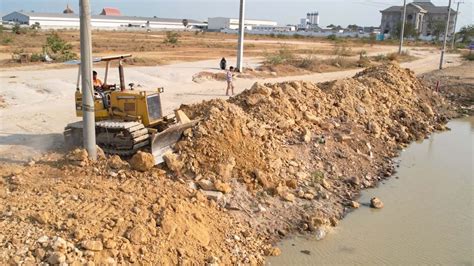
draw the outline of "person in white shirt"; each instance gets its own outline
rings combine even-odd
[[[227,96],[229,96],[229,90],[231,90],[232,95],[234,95],[234,91],[233,78],[234,67],[232,65],[226,73],[227,86],[226,95]]]

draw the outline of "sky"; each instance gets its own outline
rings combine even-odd
[[[346,26],[350,24],[356,24],[362,26],[380,26],[381,15],[379,11],[393,5],[402,5],[404,0],[270,0],[246,0],[246,18],[272,20],[277,21],[280,25],[293,24],[298,24],[300,18],[305,17],[308,12],[316,11],[320,12],[320,24],[324,26],[331,24]],[[92,13],[98,15],[103,7],[116,7],[120,9],[123,15],[138,16],[154,16],[166,18],[181,18],[205,20],[209,17],[221,16],[226,17],[238,17],[239,0],[106,0],[90,0]],[[4,15],[10,12],[20,10],[42,12],[62,12],[68,3],[78,13],[79,0],[0,0],[0,14]],[[464,0],[460,7],[460,15],[458,21],[458,30],[462,25],[474,24],[474,13],[473,0]],[[448,6],[448,0],[431,0],[436,6]]]

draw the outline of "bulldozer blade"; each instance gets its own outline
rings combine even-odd
[[[164,162],[163,157],[164,154],[171,149],[171,145],[175,144],[181,137],[184,131],[198,123],[199,121],[195,120],[179,125],[173,126],[159,133],[152,135],[151,150],[155,160],[155,164],[159,164]]]

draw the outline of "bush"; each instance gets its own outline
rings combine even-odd
[[[44,56],[42,55],[43,54],[33,53],[30,58],[30,61],[33,62],[37,62],[44,61]]]
[[[344,56],[350,56],[354,55],[354,54],[351,48],[349,48],[345,45],[337,44],[339,45],[335,45],[334,52],[335,55]]]
[[[337,36],[334,34],[332,34],[328,36],[327,37],[328,40],[336,41],[337,40]]]
[[[2,43],[3,45],[7,45],[13,42],[13,39],[9,37],[6,37],[2,38]]]
[[[168,31],[167,33],[166,31],[166,37],[163,42],[163,43],[167,44],[171,44],[174,45],[178,44],[180,35],[176,32],[172,32]]]
[[[27,29],[26,28],[22,28],[19,24],[15,24],[12,28],[12,32],[16,34],[25,34],[27,33]]]
[[[287,48],[282,48],[275,54],[268,54],[264,56],[266,57],[265,64],[270,65],[277,65],[282,64],[294,59],[295,57],[294,53],[290,50]]]
[[[61,38],[57,33],[54,32],[48,36],[46,42],[45,49],[46,51],[51,53],[51,57],[55,60],[59,61],[63,61],[72,60],[77,58],[77,56],[72,50],[73,46]]]

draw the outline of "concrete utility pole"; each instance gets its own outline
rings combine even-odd
[[[441,52],[440,63],[439,69],[442,69],[443,67],[444,56],[446,49],[447,37],[449,29],[450,16],[451,10],[451,6],[452,0],[449,0],[448,11],[446,26],[445,31],[443,44],[443,48]]]
[[[406,4],[406,0],[404,0],[403,13],[402,23],[401,27],[400,40],[399,50],[399,54],[402,54],[403,43],[404,39],[404,34],[406,19],[406,9],[407,5]]]
[[[452,39],[451,49],[454,49],[455,45],[456,37],[456,30],[457,22],[459,11],[459,7],[461,3],[464,3],[461,1],[459,1],[457,2],[456,15],[454,23],[454,31]]]
[[[243,72],[243,59],[244,45],[245,21],[245,0],[240,0],[240,5],[239,26],[239,36],[238,45],[237,64],[237,68],[239,72]]]
[[[91,14],[89,0],[80,0],[80,41],[81,63],[82,91],[83,131],[83,140],[84,148],[87,150],[90,160],[97,160],[96,140],[95,133],[95,122],[94,105],[92,79],[92,56],[91,27],[90,29],[91,21]]]

